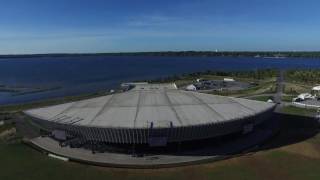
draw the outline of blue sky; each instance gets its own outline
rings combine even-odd
[[[314,0],[191,0],[77,0],[0,0],[0,54],[49,53],[114,52],[143,51],[186,50],[264,50],[320,50],[320,0]]]

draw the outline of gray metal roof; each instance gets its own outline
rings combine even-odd
[[[83,126],[98,127],[133,128],[149,128],[152,122],[154,128],[164,128],[173,125],[174,127],[195,125],[217,123],[234,120],[256,115],[274,107],[275,105],[271,103],[235,98],[178,90],[174,84],[158,85],[148,85],[142,84],[129,91],[90,99],[58,105],[46,107],[25,111],[25,113],[36,118],[66,124],[71,124]]]

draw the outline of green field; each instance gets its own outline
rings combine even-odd
[[[292,102],[293,98],[298,97],[293,95],[288,95],[286,96],[282,96],[282,101],[287,102]]]
[[[76,180],[80,179],[84,180],[101,179],[165,179],[192,179],[196,180],[201,179],[287,179],[320,179],[320,159],[303,155],[285,150],[272,150],[264,152],[260,152],[255,154],[207,164],[182,167],[165,169],[147,170],[123,169],[107,168],[97,167],[68,162],[64,162],[50,158],[22,144],[21,143],[8,145],[0,144],[0,151],[1,167],[0,179],[4,179],[9,180],[14,179],[51,180],[61,179]]]
[[[316,112],[316,110],[312,109],[299,108],[294,106],[285,106],[287,107],[283,107],[282,110],[283,113],[288,114],[300,116],[311,116],[315,114]]]

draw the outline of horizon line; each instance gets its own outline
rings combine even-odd
[[[0,56],[21,56],[42,55],[89,55],[110,54],[120,54],[141,53],[175,53],[186,52],[203,53],[207,52],[214,53],[289,53],[287,52],[294,53],[302,53],[300,52],[311,53],[320,52],[320,50],[223,50],[219,51],[215,50],[165,50],[161,51],[130,51],[100,52],[63,52],[43,53],[20,53],[0,54]]]

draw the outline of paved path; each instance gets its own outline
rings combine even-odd
[[[80,148],[60,147],[57,141],[53,140],[50,138],[43,138],[39,137],[31,140],[30,142],[44,150],[61,156],[69,158],[72,160],[91,163],[94,164],[106,166],[125,167],[138,167],[158,165],[159,166],[163,165],[176,164],[181,164],[186,163],[190,161],[199,161],[209,159],[213,160],[219,158],[215,156],[185,156],[163,155],[159,155],[140,157],[133,157],[129,154],[111,153],[107,152],[105,153],[98,153],[92,154],[91,151]]]
[[[107,152],[103,153],[98,153],[92,154],[89,150],[78,148],[60,147],[57,141],[47,137],[39,137],[28,140],[24,140],[29,144],[48,152],[64,157],[70,158],[70,160],[80,162],[103,166],[138,168],[150,168],[169,167],[182,165],[195,164],[223,159],[242,152],[256,146],[256,145],[260,144],[272,136],[272,131],[265,129],[257,129],[253,133],[237,138],[230,142],[227,142],[222,145],[209,147],[191,151],[184,151],[178,154],[147,155],[143,157],[134,157],[129,154],[111,153]]]
[[[277,78],[277,90],[275,94],[274,95],[274,102],[278,104],[275,110],[275,112],[280,112],[283,106],[287,105],[286,104],[282,102],[282,98],[284,89],[284,72],[285,74],[284,70],[280,70],[279,73],[278,77]]]
[[[256,94],[247,96],[243,96],[240,98],[253,98],[258,97],[269,96],[273,96],[276,94],[272,93],[264,93],[262,94]]]
[[[284,90],[284,75],[285,71],[284,70],[280,70],[278,75],[276,85],[277,85],[276,89],[276,93],[270,93],[258,94],[242,97],[245,98],[250,98],[266,96],[273,96],[273,101],[278,104],[275,110],[275,112],[279,112],[283,106],[291,105],[291,103],[285,102],[282,101],[282,96],[284,96],[283,92]]]

